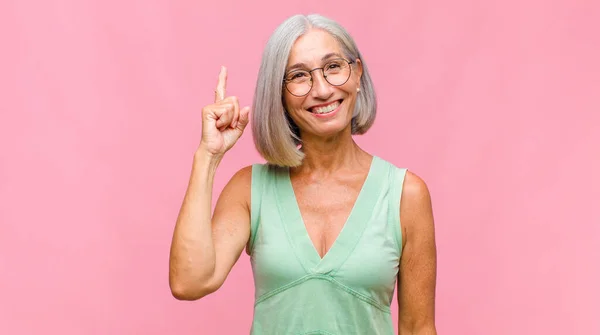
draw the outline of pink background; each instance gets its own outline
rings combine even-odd
[[[600,230],[600,6],[598,1],[374,1],[326,3],[322,1],[134,1],[39,1],[12,0],[0,2],[0,274],[0,334],[246,334],[252,319],[253,284],[247,255],[242,256],[221,291],[198,302],[178,302],[170,294],[168,284],[168,255],[172,231],[189,175],[192,154],[200,138],[200,108],[211,101],[220,64],[230,67],[229,94],[240,96],[241,103],[250,105],[263,44],[275,27],[291,14],[319,12],[340,21],[353,34],[371,71],[380,101],[378,118],[370,133],[357,139],[368,151],[415,171],[429,183],[434,202],[439,254],[437,320],[439,334],[599,334]],[[215,192],[241,167],[259,161],[249,130],[220,166]]]

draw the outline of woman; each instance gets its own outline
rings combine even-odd
[[[365,64],[352,38],[335,22],[317,15],[304,16],[298,15],[290,18],[277,28],[265,48],[255,94],[252,128],[257,149],[268,163],[249,166],[236,173],[222,191],[211,219],[211,200],[214,175],[223,155],[234,145],[248,123],[250,107],[240,108],[237,98],[225,96],[226,70],[222,68],[215,94],[215,102],[203,108],[202,138],[195,154],[189,185],[174,231],[170,262],[170,284],[173,295],[181,300],[196,300],[215,291],[222,285],[244,248],[251,257],[256,293],[252,334],[394,334],[390,308],[396,283],[399,305],[398,325],[400,334],[436,334],[434,322],[434,302],[436,274],[436,254],[433,218],[429,194],[425,184],[418,176],[367,153],[354,142],[352,135],[365,133],[374,122],[376,105],[372,83]]]

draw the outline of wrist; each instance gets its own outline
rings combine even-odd
[[[223,158],[223,154],[217,154],[213,153],[208,150],[201,144],[196,150],[193,157],[195,165],[199,165],[210,169],[215,170]]]

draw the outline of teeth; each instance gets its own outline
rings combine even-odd
[[[319,114],[323,114],[331,112],[337,108],[340,104],[339,101],[334,102],[326,106],[321,107],[313,108],[313,113]]]

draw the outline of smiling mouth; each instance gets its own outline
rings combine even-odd
[[[342,101],[343,100],[337,100],[325,106],[315,107],[309,109],[310,112],[316,114],[327,114],[332,112],[337,109],[340,105]]]

